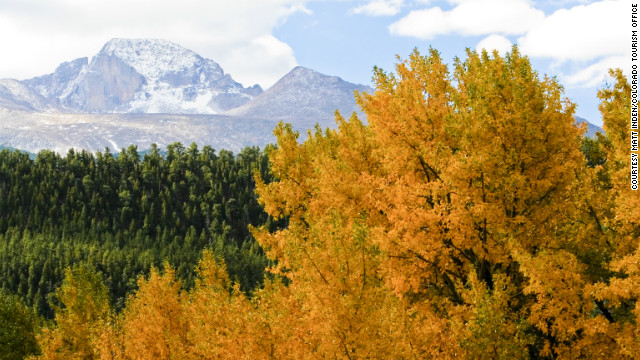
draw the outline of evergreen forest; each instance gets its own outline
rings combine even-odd
[[[85,264],[102,275],[115,308],[121,309],[128,293],[137,288],[137,280],[140,275],[149,273],[150,267],[162,267],[165,262],[172,264],[186,285],[193,284],[195,266],[203,249],[210,248],[227,262],[231,278],[243,284],[243,290],[248,291],[262,282],[264,268],[268,261],[248,230],[249,225],[275,226],[258,203],[254,190],[254,171],[269,179],[267,156],[257,148],[247,148],[237,155],[224,150],[217,153],[210,147],[199,148],[194,144],[187,148],[176,142],[162,152],[154,145],[148,153],[142,154],[133,146],[114,155],[108,150],[94,154],[70,150],[65,157],[43,149],[33,161],[25,152],[0,150],[0,288],[18,296],[39,315],[48,319],[53,318],[52,301],[49,296],[62,282],[66,268]]]

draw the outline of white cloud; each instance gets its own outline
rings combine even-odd
[[[623,54],[628,47],[626,35],[629,19],[627,19],[629,13],[625,1],[603,1],[586,5],[582,5],[567,9],[558,10],[539,23],[523,36],[518,41],[523,52],[530,56],[545,57],[563,61],[568,60],[576,60],[580,61],[593,60],[606,56],[614,56]]]
[[[626,37],[628,22],[627,2],[619,1],[603,1],[556,11],[534,27],[519,39],[520,49],[529,56],[554,59],[557,67],[567,66],[579,70],[560,77],[568,87],[581,87],[585,88],[601,85],[607,74],[609,68],[620,67],[624,69],[628,68],[628,46]]]
[[[372,16],[390,16],[395,15],[399,13],[404,2],[404,0],[373,0],[367,3],[356,7],[352,9],[352,12],[356,14],[362,14]]]
[[[408,15],[395,22],[389,26],[390,33],[396,35],[416,37],[420,39],[431,39],[438,35],[450,34],[469,35],[504,34],[509,35],[524,34],[532,27],[544,19],[544,13],[540,10],[536,9],[526,0],[450,0],[456,6],[450,10],[445,11],[438,7],[410,11]]]
[[[500,55],[503,56],[511,50],[512,44],[506,37],[497,34],[493,34],[485,38],[479,42],[476,46],[476,50],[479,51],[485,50],[492,54],[493,50],[497,50]]]
[[[569,87],[585,88],[592,87],[601,87],[607,76],[610,68],[618,68],[629,69],[629,66],[624,66],[628,60],[628,56],[609,56],[611,57],[606,57],[587,67],[580,70],[572,74],[562,76],[562,82],[566,84]]]
[[[110,39],[115,37],[134,38],[162,38],[178,43],[220,63],[223,69],[245,85],[251,85],[257,81],[264,87],[268,87],[297,63],[290,47],[272,37],[273,29],[290,15],[296,12],[309,12],[304,5],[309,0],[206,0],[98,0],[91,1],[71,0],[3,0],[0,10],[0,48],[3,54],[0,58],[0,78],[10,77],[21,79],[52,72],[59,63],[84,56],[92,56]]]
[[[272,84],[297,65],[292,49],[285,43],[270,35],[265,35],[254,39],[247,44],[233,48],[226,56],[232,63],[240,63],[249,59],[260,63],[260,67],[248,67],[244,69],[242,75],[251,81],[242,84],[246,85],[251,85],[255,83],[264,84]]]
[[[412,11],[406,16],[390,25],[389,28],[391,34],[405,36],[411,36],[423,39],[430,39],[438,35],[446,34],[450,32],[450,26],[449,21],[445,16],[443,11],[438,7],[433,8],[417,10]]]

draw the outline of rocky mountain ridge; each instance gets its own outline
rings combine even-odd
[[[53,73],[21,81],[10,79],[0,80],[0,145],[36,152],[43,148],[64,152],[69,148],[84,149],[95,151],[109,147],[114,150],[134,144],[145,150],[152,142],[164,147],[174,141],[191,142],[237,151],[248,145],[263,146],[275,140],[272,132],[277,122],[282,120],[293,123],[296,129],[305,130],[317,123],[324,127],[335,125],[334,114],[336,109],[347,115],[358,110],[353,97],[354,91],[374,91],[369,87],[349,83],[337,77],[327,76],[307,68],[297,67],[265,92],[257,85],[246,87],[237,82],[214,61],[169,41],[149,39],[112,39],[92,58],[81,58],[60,64]]]
[[[237,151],[246,146],[262,146],[275,141],[272,132],[278,121],[290,122],[296,130],[303,132],[317,124],[323,127],[335,127],[335,110],[348,118],[354,111],[364,118],[354,99],[354,92],[373,92],[372,88],[347,82],[338,77],[325,75],[313,70],[299,66],[293,69],[265,92],[257,85],[246,87],[236,81],[215,62],[169,41],[148,39],[112,39],[91,59],[84,57],[60,64],[53,73],[21,81],[10,79],[0,79],[0,146],[16,148],[35,153],[42,149],[50,149],[64,153],[70,148],[98,151],[108,147],[114,152],[133,143],[141,150],[147,149],[153,142],[162,147],[177,141],[187,144],[192,142]],[[601,129],[589,123],[589,137]],[[575,118],[579,123],[585,119]]]
[[[54,73],[26,80],[21,82],[35,93],[46,99],[49,109],[62,112],[99,113],[143,113],[216,114],[241,105],[262,92],[261,88],[257,85],[246,88],[226,74],[218,64],[212,60],[204,58],[194,52],[169,41],[152,39],[111,39],[90,61],[85,57],[61,64]]]

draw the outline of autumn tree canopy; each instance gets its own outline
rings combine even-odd
[[[310,133],[305,143],[297,143],[298,135],[287,126],[277,128],[279,149],[271,154],[272,170],[279,181],[257,189],[270,215],[290,218],[289,228],[272,234],[263,233],[257,238],[278,264],[277,269],[312,296],[310,307],[354,315],[331,327],[329,333],[353,335],[347,343],[357,343],[360,334],[349,334],[339,328],[352,319],[355,328],[370,326],[372,316],[404,325],[398,344],[413,344],[402,350],[416,356],[498,358],[619,356],[632,354],[629,349],[638,345],[635,315],[621,310],[636,303],[631,280],[639,271],[632,261],[638,238],[637,194],[624,190],[623,163],[589,168],[579,149],[584,130],[573,123],[574,104],[562,97],[562,88],[555,78],[540,77],[516,47],[504,57],[470,51],[449,70],[435,49],[424,57],[416,51],[391,74],[375,69],[375,94],[358,94],[358,100],[367,115],[368,126],[353,116],[348,122],[338,116],[339,129]],[[618,71],[616,87],[602,91],[604,124],[613,138],[601,138],[611,161],[624,162],[625,117],[629,106],[623,95],[626,81]],[[367,350],[354,346],[343,350],[366,357]],[[611,179],[603,188],[593,186],[599,177]],[[615,335],[631,326],[625,341]],[[396,298],[383,301],[383,295],[391,290]],[[393,332],[383,332],[394,342]],[[355,314],[370,311],[363,319]]]

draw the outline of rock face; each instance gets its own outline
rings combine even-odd
[[[116,112],[126,112],[127,105],[146,82],[144,77],[138,73],[130,66],[117,57],[104,54],[100,54],[92,60],[89,70],[83,73],[74,86],[60,100],[64,106],[81,112],[95,113]]]
[[[236,82],[215,62],[169,41],[149,39],[112,39],[102,49],[90,62],[85,58],[77,59],[59,66],[55,73],[23,81],[34,92],[45,98],[48,102],[69,112],[96,113],[163,113],[186,114],[215,114],[244,104],[263,91],[258,85],[247,88]]]
[[[299,66],[292,70],[265,92],[244,105],[226,112],[230,115],[252,118],[264,118],[279,121],[292,122],[297,128],[310,128],[317,122],[324,127],[334,125],[334,112],[338,109],[343,116],[348,117],[354,112],[361,114],[360,109],[354,101],[354,92],[373,92],[373,89],[367,86],[349,83],[336,76],[328,76],[307,68]]]

